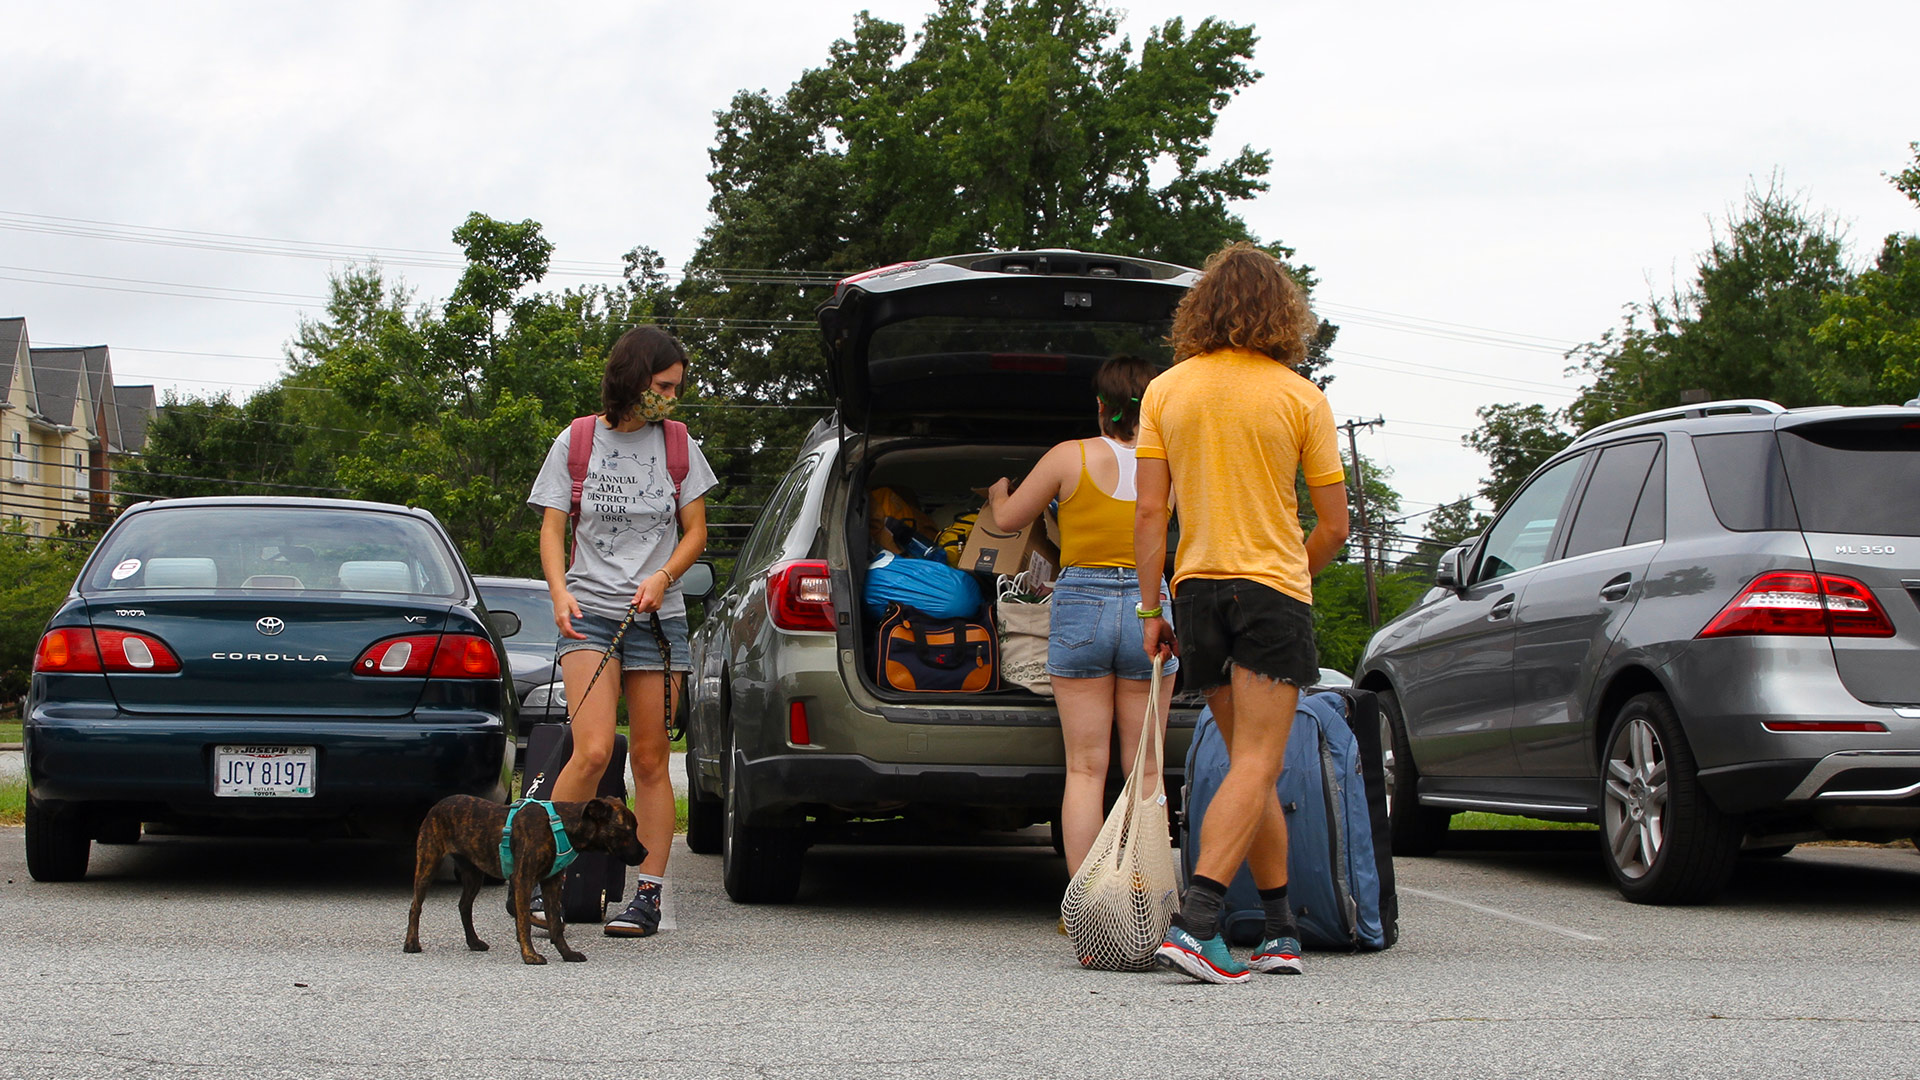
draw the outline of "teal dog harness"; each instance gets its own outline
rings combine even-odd
[[[557,874],[563,871],[575,860],[577,853],[572,846],[560,817],[551,801],[523,800],[512,805],[501,835],[499,850],[502,876],[510,878],[513,871],[513,858],[510,844],[514,818],[525,808],[536,805],[542,807],[548,816],[555,842],[556,850],[551,873]]]

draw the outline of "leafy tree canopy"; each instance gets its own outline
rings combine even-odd
[[[1561,427],[1555,414],[1542,405],[1494,404],[1477,409],[1482,425],[1465,438],[1466,443],[1489,458],[1490,473],[1480,486],[1480,494],[1497,507],[1503,505],[1536,468],[1571,442],[1573,435]]]
[[[1815,376],[1818,386],[1832,401],[1844,403],[1879,403],[1904,402],[1920,396],[1920,234],[1887,236],[1875,265],[1858,276],[1851,291],[1830,293],[1823,300],[1826,319],[1812,330],[1815,340],[1835,352],[1834,362]],[[1914,164],[1890,178],[1894,186],[1920,207],[1920,143],[1913,143]]]
[[[1816,375],[1831,363],[1835,351],[1815,339],[1812,330],[1824,320],[1823,297],[1846,288],[1853,278],[1844,261],[1844,241],[1833,222],[1774,185],[1767,190],[1749,189],[1742,212],[1717,232],[1690,286],[1630,307],[1623,326],[1574,352],[1575,367],[1593,380],[1564,415],[1576,430],[1585,430],[1609,419],[1680,403],[1682,392],[1703,391],[1707,400],[1762,397],[1792,407],[1823,402]]]
[[[724,476],[763,482],[832,402],[812,316],[829,285],[847,274],[899,261],[996,248],[1071,247],[1138,255],[1194,266],[1227,242],[1253,238],[1231,206],[1265,189],[1270,155],[1247,147],[1217,163],[1210,148],[1217,112],[1261,74],[1250,67],[1254,31],[1209,18],[1190,25],[1177,18],[1153,30],[1139,49],[1118,34],[1115,12],[1085,0],[944,0],[910,42],[902,26],[860,14],[850,38],[834,43],[824,66],[803,72],[785,93],[741,92],[717,118],[710,208],[714,214],[680,289],[688,336],[709,369],[698,373],[720,400],[762,408],[726,414],[720,443],[741,449],[715,456]],[[1328,326],[1314,356],[1316,367],[1335,331]]]

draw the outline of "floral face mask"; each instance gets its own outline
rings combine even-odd
[[[651,389],[643,391],[642,399],[636,409],[637,415],[643,420],[650,423],[658,423],[668,418],[674,410],[678,400]]]

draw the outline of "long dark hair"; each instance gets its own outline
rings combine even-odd
[[[1136,434],[1141,398],[1148,384],[1158,372],[1150,362],[1137,356],[1121,355],[1106,360],[1096,372],[1092,383],[1101,406],[1100,421],[1102,432],[1119,440],[1131,440]]]
[[[677,364],[686,364],[686,353],[679,341],[662,328],[651,324],[631,328],[617,340],[608,355],[601,390],[602,411],[610,425],[617,425],[628,419],[642,402],[644,393],[652,387],[655,376]]]

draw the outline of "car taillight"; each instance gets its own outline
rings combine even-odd
[[[48,631],[39,642],[33,665],[34,672],[69,673],[100,673],[102,669],[99,655],[92,632],[86,628],[65,627]]]
[[[366,676],[456,678],[499,678],[501,671],[497,655],[488,639],[476,635],[460,634],[412,635],[383,640],[369,647],[354,661],[355,674]]]
[[[490,641],[477,635],[447,634],[442,637],[432,663],[431,678],[462,678],[497,679],[501,673],[498,657]]]
[[[1859,581],[1839,575],[1778,571],[1759,575],[1698,634],[1700,638],[1743,635],[1828,635],[1846,637],[1890,637],[1896,633],[1890,619],[1869,588]]]
[[[154,637],[136,632],[102,629],[95,632],[102,666],[108,673],[175,673],[181,671],[181,663],[166,645]]]
[[[43,636],[37,648],[33,666],[35,671],[53,673],[129,673],[172,674],[182,670],[179,659],[164,643],[147,634],[118,630],[91,631],[80,626],[53,629]]]
[[[834,629],[834,612],[831,595],[831,579],[827,563],[819,560],[800,560],[776,565],[768,573],[767,599],[770,616],[777,627],[787,630],[830,631]]]

